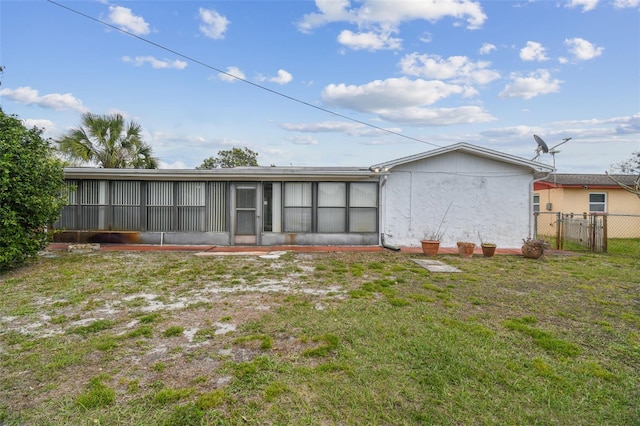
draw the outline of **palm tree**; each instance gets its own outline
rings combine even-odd
[[[142,141],[140,125],[134,122],[126,123],[121,114],[101,115],[87,113],[82,116],[82,125],[70,131],[57,140],[60,151],[71,160],[95,164],[103,168],[139,168],[154,169],[158,167],[158,160],[152,156],[152,148]]]

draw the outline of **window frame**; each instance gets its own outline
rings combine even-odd
[[[605,192],[590,192],[588,195],[588,209],[589,213],[606,213],[607,211],[607,193]],[[603,201],[592,201],[591,197],[595,195],[599,195],[603,196]],[[595,206],[596,205],[602,206],[602,210],[595,210],[591,207]]]

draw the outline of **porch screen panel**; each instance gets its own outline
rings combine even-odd
[[[205,182],[177,182],[177,199],[178,231],[205,231]]]
[[[284,232],[311,232],[312,228],[312,187],[310,182],[286,182],[284,189]]]
[[[333,232],[346,232],[346,183],[342,182],[334,183],[318,183],[318,190],[317,221],[317,231],[322,233]]]
[[[359,233],[368,232],[377,232],[378,202],[377,183],[358,183],[352,182],[349,187],[349,232]]]
[[[80,204],[80,229],[85,230],[104,230],[108,229],[108,181],[90,180],[80,181],[79,188],[78,200]]]
[[[54,225],[54,229],[62,229],[77,230],[77,213],[78,195],[76,190],[77,188],[77,181],[73,180],[67,180],[65,183],[65,187],[63,190],[63,194],[67,199],[67,204],[63,207],[58,221]]]
[[[173,189],[173,182],[149,182],[146,184],[147,190],[147,231],[173,231],[173,208],[174,204]]]
[[[223,232],[227,231],[227,210],[226,195],[227,187],[226,182],[210,182],[207,196],[209,200],[208,222],[207,231],[216,232]]]
[[[113,181],[111,186],[112,196],[112,221],[113,229],[117,230],[132,231],[140,230],[140,182],[136,181]]]

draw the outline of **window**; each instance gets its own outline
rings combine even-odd
[[[310,182],[288,182],[284,184],[284,232],[312,232],[312,186]]]
[[[346,183],[342,182],[336,183],[318,183],[318,190],[317,227],[317,232],[321,233],[338,232],[346,232]]]
[[[589,212],[606,212],[606,193],[589,193]]]
[[[534,194],[533,197],[533,212],[540,212],[540,195],[536,194]]]
[[[373,232],[377,232],[377,183],[351,183],[349,194],[349,232],[358,233]]]

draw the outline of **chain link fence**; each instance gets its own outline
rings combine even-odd
[[[640,258],[640,215],[600,213],[579,214],[556,212],[535,212],[534,217],[534,234],[536,239],[543,239],[556,249],[576,251],[583,251],[618,254],[626,255]]]

